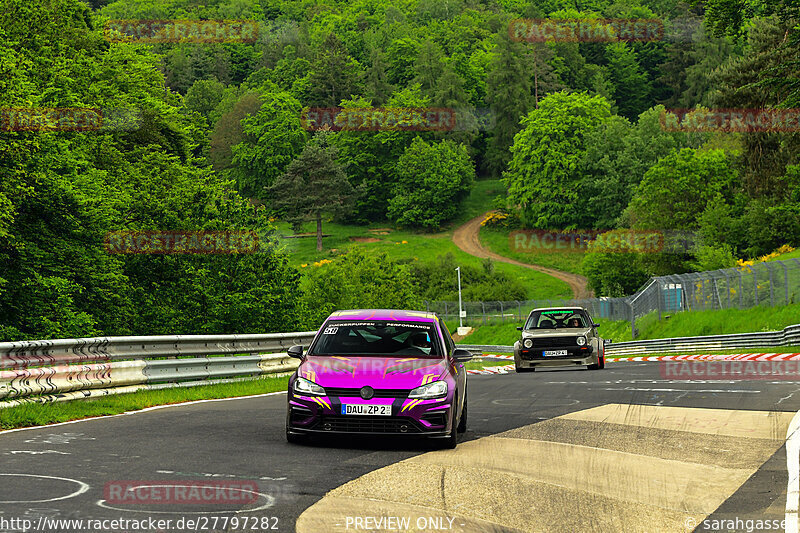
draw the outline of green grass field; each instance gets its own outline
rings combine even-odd
[[[539,265],[567,272],[582,274],[581,265],[585,254],[581,252],[562,251],[554,252],[546,252],[533,250],[525,251],[525,245],[522,250],[512,249],[514,247],[509,236],[512,230],[503,228],[483,227],[480,232],[481,243],[487,248],[498,254],[511,258],[524,263]],[[526,245],[527,241],[521,244]]]

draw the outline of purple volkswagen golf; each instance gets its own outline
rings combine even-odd
[[[456,348],[444,322],[433,313],[395,310],[352,310],[335,312],[325,321],[305,354],[302,346],[293,346],[288,351],[289,355],[301,359],[300,365],[289,381],[286,433],[288,441],[294,443],[312,435],[329,434],[368,434],[421,436],[439,439],[443,447],[454,448],[457,443],[457,433],[466,431],[467,413],[467,386],[464,364],[473,356],[469,351]]]

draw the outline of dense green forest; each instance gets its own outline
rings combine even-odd
[[[476,179],[501,177],[509,192],[498,208],[508,215],[500,223],[518,228],[682,230],[697,235],[693,247],[684,253],[587,254],[584,268],[597,295],[627,295],[651,275],[732,266],[737,259],[765,254],[785,244],[800,245],[800,151],[797,131],[736,132],[665,129],[664,117],[671,109],[800,109],[800,3],[717,0],[688,4],[675,0],[400,0],[261,0],[118,0],[0,0],[0,108],[100,108],[107,119],[98,130],[21,131],[2,123],[0,145],[0,340],[94,335],[289,331],[315,327],[329,309],[365,305],[419,307],[421,299],[452,293],[436,265],[414,265],[358,251],[341,252],[323,269],[307,275],[292,267],[277,241],[274,220],[325,222],[383,224],[429,232],[448,227]],[[255,254],[133,255],[107,253],[102,243],[109,231],[257,231],[260,249]],[[446,129],[314,132],[303,126],[303,111],[313,107],[457,109],[458,127]],[[658,19],[664,26],[663,38],[646,42],[525,42],[508,30],[513,20],[520,19]],[[122,19],[257,20],[258,32],[251,42],[125,42],[108,33],[109,22]],[[487,267],[464,273],[479,284],[515,284]]]

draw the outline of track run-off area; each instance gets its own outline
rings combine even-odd
[[[24,519],[32,531],[56,531],[57,520],[163,520],[163,531],[278,531],[303,533],[365,531],[527,532],[542,531],[698,531],[797,530],[799,435],[795,416],[800,407],[800,379],[671,379],[664,374],[669,361],[609,361],[604,370],[557,369],[521,374],[470,375],[468,389],[468,429],[455,450],[435,450],[425,442],[392,438],[329,438],[306,445],[289,445],[284,438],[286,395],[282,393],[168,406],[114,416],[0,433],[0,532],[20,531]],[[200,483],[233,487],[248,500],[174,501],[169,495]],[[113,501],[119,486],[146,488],[149,500]],[[60,531],[78,531],[75,521]]]

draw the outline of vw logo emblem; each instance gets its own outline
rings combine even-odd
[[[366,400],[371,399],[374,395],[374,389],[368,386],[365,386],[361,388],[360,393],[361,398]]]

